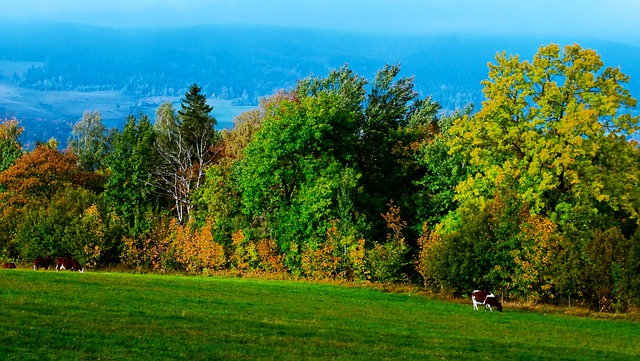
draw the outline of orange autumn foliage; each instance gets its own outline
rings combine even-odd
[[[173,219],[170,225],[170,235],[167,243],[171,249],[176,261],[184,266],[188,272],[201,272],[204,270],[218,270],[225,266],[227,262],[225,251],[223,246],[215,242],[211,230],[211,222],[207,221],[203,227],[199,229],[192,221],[183,226]]]
[[[441,240],[439,232],[436,230],[433,231],[429,230],[427,222],[424,221],[421,235],[417,238],[418,249],[417,258],[415,261],[416,270],[422,277],[424,287],[434,286],[437,282],[437,275],[438,269],[437,260],[440,255],[439,250]]]
[[[286,268],[283,262],[284,256],[278,250],[277,244],[271,239],[263,239],[257,242],[251,241],[244,233],[242,228],[232,234],[232,253],[230,257],[231,268],[243,272],[250,271],[267,272],[277,274],[285,272]]]
[[[331,227],[327,230],[326,239],[314,249],[310,247],[305,250],[302,256],[301,266],[306,277],[317,280],[348,280],[352,281],[357,280],[361,281],[365,280],[368,274],[365,264],[365,239],[352,237],[342,234],[339,227],[339,220],[332,220]]]
[[[0,202],[18,209],[29,203],[42,203],[50,199],[59,191],[72,186],[81,186],[92,185],[95,181],[97,176],[93,174],[87,174],[77,167],[75,155],[39,144],[32,152],[26,153],[5,171],[0,173],[0,185],[7,191],[0,193]]]

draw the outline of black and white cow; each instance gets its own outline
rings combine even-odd
[[[485,310],[488,309],[491,311],[493,310],[492,307],[494,307],[500,312],[502,312],[502,304],[498,301],[493,293],[489,293],[483,290],[474,290],[471,295],[472,300],[474,309],[478,311],[478,305],[485,305]]]

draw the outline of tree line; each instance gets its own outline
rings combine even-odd
[[[98,112],[88,113],[74,126],[68,149],[60,152],[54,139],[25,151],[18,140],[22,129],[15,119],[0,125],[0,236],[1,258],[24,261],[42,255],[71,256],[92,268],[116,265],[160,271],[174,270],[206,274],[223,270],[362,282],[413,282],[435,292],[462,295],[478,288],[490,289],[506,298],[561,304],[576,301],[603,311],[622,311],[640,305],[640,234],[638,230],[640,155],[637,142],[629,140],[638,129],[638,116],[632,115],[637,103],[624,86],[630,79],[617,68],[605,67],[597,53],[574,44],[561,48],[554,44],[541,47],[531,62],[514,55],[498,54],[483,84],[485,99],[477,112],[471,107],[444,114],[435,100],[418,96],[411,77],[400,77],[400,65],[386,65],[369,81],[345,65],[324,77],[307,77],[294,87],[263,98],[258,108],[238,115],[231,130],[218,131],[202,89],[194,83],[184,97],[179,111],[167,103],[158,107],[153,124],[148,115],[129,116],[123,130],[104,128]]]

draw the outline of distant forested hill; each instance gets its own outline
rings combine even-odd
[[[0,68],[0,82],[36,91],[47,90],[91,92],[96,91],[117,91],[135,103],[150,97],[181,97],[191,83],[198,83],[207,95],[230,100],[236,105],[256,105],[258,99],[279,89],[293,87],[297,81],[311,74],[322,76],[346,63],[357,72],[370,79],[386,63],[401,63],[404,76],[415,76],[416,89],[423,96],[430,95],[446,109],[451,110],[473,103],[480,104],[482,97],[480,81],[487,77],[487,63],[493,60],[497,52],[517,53],[529,59],[541,45],[555,42],[563,45],[575,42],[598,51],[603,57],[606,66],[621,66],[623,72],[631,76],[630,88],[635,97],[640,97],[640,49],[620,44],[582,39],[519,38],[493,38],[455,35],[413,37],[268,27],[228,26],[203,26],[179,29],[171,28],[140,28],[116,29],[64,24],[16,25],[0,25]],[[17,62],[32,62],[26,69],[10,69]],[[81,114],[64,114],[72,121],[80,118]],[[125,106],[123,111],[138,108]],[[88,110],[101,109],[87,105]]]

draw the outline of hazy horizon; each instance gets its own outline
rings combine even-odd
[[[352,0],[326,0],[322,1],[304,0],[138,0],[134,1],[114,0],[63,0],[52,2],[41,0],[25,0],[3,4],[3,14],[6,21],[23,22],[74,23],[116,28],[129,27],[182,27],[213,24],[259,25],[352,31],[356,32],[417,35],[458,34],[499,35],[591,38],[640,45],[640,22],[636,20],[640,10],[640,1],[628,0],[586,0],[519,2],[504,0],[475,1],[471,0],[436,1],[404,0],[389,1],[379,0],[360,1]]]

